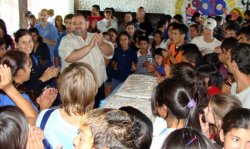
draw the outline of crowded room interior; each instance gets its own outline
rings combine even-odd
[[[250,149],[250,0],[245,0],[139,0],[135,1],[123,0],[0,0],[0,149]]]

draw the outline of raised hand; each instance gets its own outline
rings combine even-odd
[[[57,89],[53,88],[49,88],[45,89],[42,93],[36,100],[36,101],[40,106],[40,110],[43,110],[48,108],[52,105],[55,100],[57,96],[57,92],[58,93]]]
[[[117,66],[117,62],[114,62],[113,60],[112,65],[113,70],[117,70],[116,71],[118,70]]]
[[[2,89],[4,91],[12,86],[12,77],[10,68],[6,65],[0,65],[0,89]]]
[[[134,71],[137,69],[137,63],[136,65],[133,61],[132,63],[132,67],[131,70]]]
[[[101,33],[97,34],[95,41],[98,46],[102,45],[104,41],[103,35],[104,34]]]
[[[29,129],[28,141],[27,144],[26,149],[44,149],[44,146],[42,140],[44,139],[44,135],[42,130],[40,128],[33,126],[32,125]]]

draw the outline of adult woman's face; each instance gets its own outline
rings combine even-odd
[[[29,55],[32,51],[33,49],[33,45],[34,45],[31,35],[27,34],[23,36],[18,39],[17,48],[18,50],[23,52]]]

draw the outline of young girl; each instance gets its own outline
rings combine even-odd
[[[208,138],[198,131],[194,129],[188,128],[181,128],[183,129],[179,129],[172,132],[164,142],[162,149],[188,149],[186,148],[195,149],[216,149]]]
[[[210,124],[214,125],[215,127],[215,132],[210,132],[210,138],[213,139],[214,135],[218,135],[219,131],[221,128],[222,123],[222,119],[226,114],[232,110],[237,109],[242,107],[242,105],[239,99],[236,97],[232,95],[228,94],[215,94],[217,95],[213,95],[209,101],[208,105],[204,110],[205,116],[205,120]],[[215,140],[218,144],[222,144],[221,143],[218,138],[215,138]],[[219,137],[217,136],[215,136],[215,137]]]
[[[66,29],[65,25],[63,25],[63,20],[62,16],[58,15],[55,17],[55,26],[57,29],[59,35],[63,33]]]
[[[224,149],[246,149],[250,148],[250,109],[243,108],[239,108],[229,112],[223,119],[222,122],[222,128],[220,132],[220,137],[222,142],[224,142]]]
[[[129,75],[133,73],[132,72],[136,70],[136,65],[138,60],[137,57],[135,50],[129,46],[130,40],[130,38],[127,32],[123,32],[119,34],[118,39],[119,45],[115,50],[113,58],[111,61],[112,69],[112,88],[115,89],[117,85],[118,85],[126,80]]]
[[[206,86],[208,90],[209,96],[211,96],[215,94],[221,93],[220,87],[221,88],[223,82],[223,78],[220,74],[216,66],[209,64],[203,64],[195,68],[196,73],[202,77],[200,78],[204,78],[206,85]]]
[[[162,44],[163,39],[163,35],[162,31],[158,30],[156,30],[153,34],[153,40],[152,44],[151,51],[153,51],[158,48],[161,48],[166,49],[166,44],[165,46],[163,42]]]
[[[137,37],[135,30],[136,31],[135,25],[134,22],[128,22],[125,27],[125,31],[129,34],[130,38],[130,46],[138,50],[139,50],[139,45],[135,43],[139,43],[136,41],[138,41],[138,37],[137,39],[138,35]]]
[[[38,60],[42,70],[43,68],[44,70],[48,68],[51,64],[50,57],[49,49],[46,43],[43,42],[41,37],[37,29],[35,28],[30,28],[29,30],[32,36],[32,39],[34,44],[32,53]]]
[[[165,120],[167,124],[167,128],[166,128],[162,130],[158,130],[158,128],[154,128],[153,139],[153,141],[151,147],[152,149],[161,148],[162,145],[166,137],[174,130],[186,127],[191,127],[200,130],[201,128],[200,129],[199,119],[196,107],[196,102],[191,96],[189,92],[187,87],[183,85],[180,81],[173,79],[166,79],[157,86],[152,99],[152,109],[154,114],[161,117]]]

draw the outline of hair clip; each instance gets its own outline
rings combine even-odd
[[[196,136],[192,138],[186,145],[187,146],[194,142],[197,138]]]
[[[187,105],[189,108],[192,108],[196,106],[196,103],[194,99],[190,99]]]

